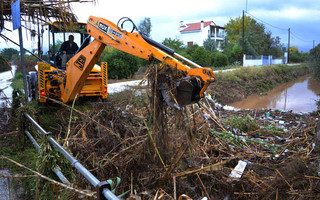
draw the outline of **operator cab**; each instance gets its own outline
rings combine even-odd
[[[48,50],[48,61],[51,65],[52,66],[59,69],[65,70],[65,67],[62,67],[62,53],[58,51],[64,41],[68,41],[69,36],[72,35],[74,36],[74,42],[78,45],[79,49],[76,53],[78,52],[90,43],[90,35],[87,33],[86,28],[86,23],[85,23],[80,22],[72,24],[72,25],[57,21],[56,22],[52,22],[43,24],[43,32],[42,30],[43,34],[45,29],[49,32],[47,36],[48,40],[44,46],[47,46]]]

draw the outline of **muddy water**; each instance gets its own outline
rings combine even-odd
[[[10,86],[12,82],[11,81],[14,76],[15,72],[16,66],[12,66],[11,65],[12,69],[11,71],[1,72],[0,75],[0,107],[4,107],[9,106],[8,104],[8,100],[11,102],[13,88],[12,90],[11,86]]]
[[[317,110],[317,100],[320,100],[320,81],[315,79],[310,76],[312,75],[308,75],[299,78],[295,81],[287,83],[275,88],[263,96],[253,95],[242,101],[231,104],[231,106],[242,109],[263,109],[261,108],[270,109],[281,109],[286,111],[301,112],[311,112]]]

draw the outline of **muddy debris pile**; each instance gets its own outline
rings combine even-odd
[[[168,106],[152,91],[156,91],[158,87],[157,82],[151,80],[150,87],[146,92],[126,91],[110,97],[108,103],[89,103],[91,108],[84,111],[74,112],[71,118],[70,132],[66,143],[67,129],[70,117],[70,109],[59,109],[56,113],[57,122],[51,128],[61,143],[65,142],[75,157],[95,175],[100,180],[112,179],[119,177],[121,182],[116,189],[116,195],[126,193],[125,198],[138,199],[152,199],[161,195],[163,199],[201,199],[205,197],[212,199],[310,199],[320,198],[319,133],[319,112],[306,114],[286,112],[279,110],[227,110],[217,104],[210,98],[205,98],[197,104],[190,105],[180,110]],[[88,184],[84,178],[78,176],[79,184],[86,188]]]

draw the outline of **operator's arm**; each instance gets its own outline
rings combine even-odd
[[[74,53],[78,51],[79,47],[78,47],[77,43],[73,42],[72,48],[72,52],[74,52]]]
[[[62,53],[66,53],[67,47],[67,45],[68,41],[65,41],[65,43],[64,41],[59,49],[59,52]]]
[[[61,52],[65,51],[66,46],[65,48],[65,42],[63,42],[60,47],[59,50],[59,52]]]

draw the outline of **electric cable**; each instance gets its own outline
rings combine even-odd
[[[245,13],[258,20],[265,24],[266,24],[274,28],[284,31],[289,31],[286,29],[275,26],[260,19],[245,11]]]
[[[308,43],[312,43],[314,41],[308,41],[303,39],[296,34],[294,32],[290,31],[291,35],[295,37],[297,39],[304,42]]]

